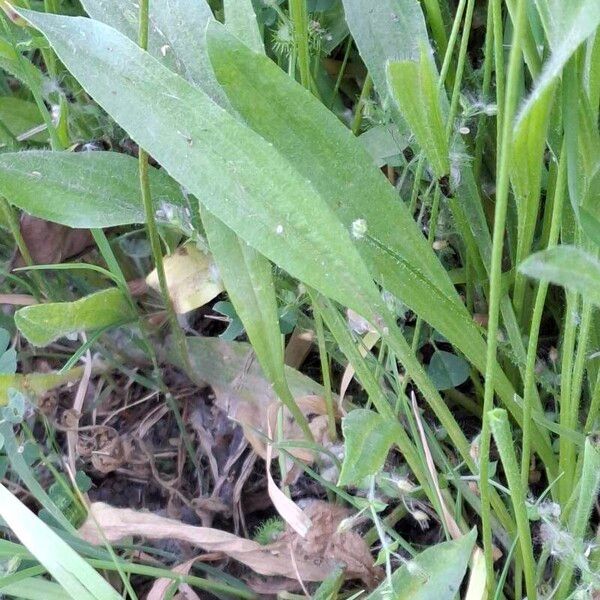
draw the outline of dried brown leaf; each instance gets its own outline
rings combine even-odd
[[[156,580],[146,598],[146,600],[163,600],[173,580],[168,578],[161,578]],[[189,600],[200,600],[199,596],[196,594],[188,584],[183,583],[179,585],[180,597]],[[188,575],[191,568],[198,558],[197,556],[186,562],[176,566],[172,570],[173,572],[182,575]]]
[[[29,215],[23,214],[20,224],[21,234],[29,251],[34,264],[55,264],[60,263],[80,254],[93,245],[93,237],[88,229],[74,229]],[[24,266],[23,258],[18,254],[15,260],[15,267]]]
[[[93,544],[103,544],[103,539],[98,529],[99,525],[107,540],[112,543],[133,535],[155,540],[172,539],[187,542],[208,552],[221,552],[263,576],[280,576],[295,580],[299,576],[302,581],[321,581],[340,564],[346,565],[346,577],[350,579],[361,579],[371,587],[380,577],[380,569],[372,567],[372,558],[365,542],[357,533],[350,531],[337,531],[341,521],[349,515],[348,509],[315,500],[306,509],[306,513],[313,523],[305,539],[289,529],[277,542],[265,546],[217,529],[193,526],[150,513],[112,507],[103,503],[95,503],[90,506],[90,515],[79,531],[82,538]]]

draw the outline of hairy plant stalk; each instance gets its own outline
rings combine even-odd
[[[509,60],[506,95],[506,99],[502,116],[502,135],[499,150],[499,161],[496,185],[496,203],[495,208],[490,275],[490,286],[488,320],[488,329],[484,397],[483,420],[480,448],[480,489],[482,505],[482,523],[488,594],[494,588],[493,549],[491,519],[489,471],[490,433],[488,414],[493,409],[495,368],[497,353],[500,300],[503,293],[501,283],[503,247],[509,191],[509,178],[510,148],[512,141],[512,127],[519,96],[522,55],[521,51],[527,18],[525,0],[518,0],[517,15]]]
[[[531,433],[532,407],[535,396],[535,369],[540,328],[549,284],[542,281],[538,286],[531,318],[524,383],[522,441],[521,481],[524,490],[528,489],[531,447]],[[562,214],[566,188],[566,170],[567,162],[565,154],[565,147],[564,142],[559,163],[552,208],[551,222],[547,248],[553,247],[557,244],[562,220]]]
[[[520,481],[519,470],[507,413],[504,409],[495,409],[488,413],[487,418],[501,458],[510,491],[511,500],[516,521],[526,586],[528,600],[535,600],[537,596],[535,563],[533,555],[533,547],[526,506],[526,498]]]
[[[182,366],[187,373],[191,372],[191,366],[187,344],[184,333],[178,321],[168,287],[164,267],[160,236],[156,222],[150,187],[148,169],[148,155],[140,146],[139,151],[139,172],[140,186],[146,221],[146,226],[161,293],[174,339],[176,348],[182,362]],[[139,7],[139,29],[138,44],[143,50],[147,50],[148,44],[149,10],[149,0],[140,0]]]

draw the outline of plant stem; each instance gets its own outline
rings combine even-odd
[[[534,399],[535,369],[540,328],[549,283],[542,281],[538,287],[534,304],[529,335],[524,383],[522,437],[522,448],[521,481],[524,491],[528,488],[530,458],[531,448],[531,432],[532,404]],[[557,244],[561,226],[563,206],[565,196],[566,170],[567,161],[565,154],[565,147],[564,142],[559,161],[558,171],[552,208],[551,223],[547,247],[551,248]]]
[[[373,88],[373,81],[370,75],[367,75],[363,85],[359,99],[356,105],[354,118],[352,122],[351,130],[354,135],[358,135],[361,127],[363,115],[363,109],[366,102],[370,95]]]
[[[490,290],[483,416],[480,450],[480,487],[482,506],[482,523],[488,594],[494,586],[493,548],[491,522],[489,471],[490,434],[488,414],[493,407],[496,356],[497,352],[500,300],[502,295],[501,282],[503,246],[509,191],[509,176],[510,148],[512,140],[512,124],[519,96],[522,57],[521,48],[527,20],[525,0],[518,0],[517,15],[509,60],[506,100],[504,105],[501,142],[499,150],[499,166],[496,185],[497,190],[494,220],[490,277]]]
[[[583,542],[589,522],[590,514],[595,503],[600,485],[600,451],[597,444],[591,438],[587,438],[585,443],[583,465],[580,481],[580,487],[575,510],[569,524],[569,532],[573,540],[578,541],[583,546]],[[560,565],[557,578],[559,585],[555,596],[556,600],[562,600],[568,596],[574,568],[573,562],[569,560],[563,560]],[[583,548],[574,548],[574,552],[583,552]]]
[[[502,409],[495,409],[488,413],[487,418],[501,458],[510,491],[511,500],[516,521],[526,586],[528,600],[536,600],[537,595],[536,586],[536,572],[529,520],[527,515],[525,494],[520,482],[519,471],[510,428],[506,411]]]
[[[487,8],[486,29],[482,91],[483,102],[487,103],[489,100],[493,67],[493,47],[494,39],[493,26],[494,20],[492,7],[490,3]],[[483,157],[483,146],[487,129],[488,118],[485,113],[479,116],[475,141],[473,172],[475,181],[479,182],[480,180]]]
[[[161,293],[166,309],[167,315],[174,338],[176,347],[183,365],[184,371],[191,372],[191,366],[187,344],[184,333],[179,324],[168,288],[164,267],[162,249],[152,201],[148,170],[148,155],[140,146],[139,151],[139,176],[142,199],[144,207],[147,230]],[[139,7],[139,27],[138,44],[144,50],[148,49],[149,0],[140,0]]]
[[[320,311],[317,305],[313,301],[313,312],[316,332],[319,350],[319,354],[325,395],[325,400],[327,412],[329,434],[331,441],[336,442],[337,436],[334,403],[332,393],[330,367],[325,340],[323,321]]]
[[[575,348],[577,327],[577,319],[576,314],[579,303],[578,293],[567,290],[566,295],[567,300],[564,317],[564,334],[561,352],[561,374],[560,397],[560,426],[569,427],[571,411],[571,393],[573,374],[573,356]],[[568,452],[567,448],[568,444],[566,436],[560,436],[559,457],[559,472],[564,474],[558,484],[559,498],[564,506],[572,491],[571,485],[573,473],[566,473],[569,466],[567,460]]]
[[[297,60],[299,68],[301,85],[307,89],[311,89],[310,58],[310,52],[308,40],[308,17],[305,0],[289,0],[289,10],[293,28],[294,41],[297,52]]]
[[[458,108],[458,104],[460,96],[460,92],[466,59],[474,8],[475,0],[468,0],[460,46],[455,79],[452,94],[446,133],[447,137],[450,138],[454,124]]]

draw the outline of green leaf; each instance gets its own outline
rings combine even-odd
[[[139,188],[137,160],[129,155],[110,152],[86,152],[76,153],[41,151],[0,154],[0,195],[6,197],[10,203],[37,217],[76,228],[98,228],[145,222],[144,210]],[[163,171],[151,167],[149,171],[152,196],[157,210],[183,210],[183,197],[179,186]]]
[[[474,528],[470,533],[459,539],[441,543],[429,548],[401,566],[393,574],[390,582],[386,581],[367,597],[367,600],[383,600],[389,598],[396,600],[453,600],[458,593],[460,585],[464,577],[477,536],[477,532]]]
[[[387,83],[386,66],[387,62],[420,61],[422,43],[429,44],[426,26],[421,8],[417,0],[380,0],[370,3],[367,11],[364,0],[343,0],[346,20],[380,96],[391,102]]]
[[[22,99],[11,96],[0,97],[0,118],[6,125],[12,134],[16,137],[42,124],[43,120],[38,109],[36,104]],[[48,136],[47,132],[41,132],[29,139],[35,141],[43,141],[47,140]]]
[[[454,388],[465,382],[469,378],[470,367],[467,361],[457,355],[441,350],[436,350],[432,356],[429,364],[427,370],[428,375],[438,390],[444,390]]]
[[[372,319],[385,310],[368,273],[350,239],[350,235],[312,186],[266,141],[226,113],[207,96],[167,69],[132,42],[111,28],[93,20],[22,11],[28,20],[45,34],[59,57],[90,94],[132,137],[164,166],[170,174],[195,195],[206,208],[258,251],[304,282]]]
[[[562,245],[536,253],[527,258],[519,267],[519,271],[530,277],[560,285],[571,291],[575,291],[582,295],[583,299],[600,306],[600,261],[594,256],[578,248],[571,246]]]
[[[517,119],[517,125],[538,102],[542,102],[547,90],[558,78],[567,62],[580,45],[593,34],[600,24],[600,3],[596,0],[574,0],[567,2],[560,0],[536,0],[536,4],[544,26],[551,50],[550,58],[546,62],[538,79],[535,83],[534,88],[524,103]]]
[[[44,393],[54,388],[66,383],[78,381],[81,377],[82,373],[82,367],[78,367],[62,373],[41,373],[19,374],[0,374],[0,406],[4,405],[8,402],[9,390],[12,388],[26,394],[33,396]]]
[[[380,125],[370,128],[358,137],[367,151],[371,156],[376,166],[380,167],[386,164],[390,164],[396,166],[404,164],[405,161],[400,156],[402,152],[408,145],[408,134],[399,132],[395,126],[390,125]]]
[[[391,94],[397,103],[401,113],[408,124],[424,154],[438,179],[449,174],[450,170],[448,144],[440,101],[441,95],[438,89],[438,78],[435,66],[429,54],[427,47],[422,47],[419,61],[390,62],[387,67],[388,82],[391,90]]]
[[[342,427],[345,453],[338,485],[344,486],[361,484],[366,477],[380,472],[388,455],[390,448],[397,438],[398,422],[387,419],[373,411],[361,409],[354,409],[342,421]]]
[[[543,154],[546,143],[546,135],[553,98],[554,85],[546,90],[538,103],[529,110],[517,124],[514,129],[512,147],[510,155],[511,161],[511,169],[510,178],[516,197],[517,205],[519,234],[518,239],[518,261],[529,253],[533,241],[537,217],[543,166]]]
[[[221,314],[229,319],[229,323],[227,329],[218,336],[221,339],[227,341],[233,341],[244,332],[244,326],[231,302],[223,301],[219,301],[213,305],[213,310]]]
[[[225,23],[228,30],[246,44],[250,48],[256,52],[264,53],[264,44],[259,30],[255,12],[251,0],[224,0],[223,4],[225,13]]]
[[[64,336],[84,331],[101,329],[133,320],[135,316],[128,301],[118,288],[111,288],[87,296],[76,301],[33,305],[19,309],[15,314],[15,322],[18,328],[31,344],[37,346],[44,346]]]
[[[448,315],[447,311],[433,310],[431,295],[446,305],[453,304],[447,309],[453,316],[441,330],[460,322],[460,314],[465,321],[456,328],[457,333],[471,330],[475,335],[479,335],[446,273],[394,189],[371,162],[370,156],[363,146],[331,112],[267,58],[251,52],[220,27],[212,26],[208,33],[208,47],[216,74],[234,107],[258,133],[274,145],[313,185],[350,231],[357,218],[363,219],[367,229],[363,239],[354,239],[355,244],[374,277],[382,282],[386,288],[428,321],[440,319],[441,313]],[[394,222],[396,226],[390,229],[389,222]],[[371,202],[363,202],[366,196]]]
[[[228,103],[215,79],[206,53],[204,32],[208,23],[215,19],[206,0],[179,0],[175,1],[150,1],[149,30],[149,52],[172,70],[200,88],[222,107]],[[137,0],[81,0],[86,12],[94,19],[110,26],[119,31],[132,40],[137,40],[139,6]]]
[[[122,597],[91,567],[52,530],[39,519],[0,483],[0,515],[22,543],[48,571],[53,577],[71,597],[83,600],[117,600]]]
[[[15,350],[16,349],[12,348],[5,351],[0,357],[0,374],[12,374],[16,372],[17,368],[17,355]]]
[[[25,411],[26,401],[24,394],[12,388],[8,390],[8,403],[0,409],[1,418],[11,424],[19,424],[23,419]]]
[[[338,594],[344,582],[344,568],[339,567],[328,575],[326,579],[319,585],[313,596],[313,600],[338,600]]]

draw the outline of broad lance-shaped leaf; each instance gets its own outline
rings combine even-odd
[[[227,226],[207,211],[203,211],[203,223],[216,262],[235,308],[254,347],[261,365],[273,382],[279,395],[290,407],[293,400],[286,382],[274,284],[270,262],[244,241],[239,239]],[[167,12],[155,3],[150,3],[152,34],[161,40],[161,47],[156,43],[150,45],[149,51],[157,59],[208,94],[220,105],[232,112],[230,105],[217,83],[207,55],[204,35],[194,51],[202,55],[202,60],[196,60],[195,54],[188,51],[186,44],[188,33],[181,27],[171,27],[174,14],[192,11],[194,15],[192,22],[213,21],[211,12],[204,0],[199,0],[191,3],[187,0],[177,0]],[[244,42],[260,51],[264,51],[252,5],[250,0],[225,4],[228,26]],[[114,27],[133,41],[137,40],[137,10],[123,10],[123,3],[110,0],[103,0],[99,3],[88,3],[89,13],[103,22]],[[178,50],[178,60],[176,64],[160,49],[165,46]],[[213,88],[218,88],[219,94],[212,94]],[[204,31],[205,25],[197,30]]]
[[[297,278],[373,320],[379,320],[378,312],[385,309],[368,272],[350,239],[350,235],[312,186],[264,139],[234,119],[207,96],[167,69],[125,37],[110,27],[90,19],[66,17],[28,11],[20,12],[46,36],[62,61],[94,99],[143,147],[154,157],[211,212],[251,245]]]
[[[111,288],[87,296],[76,301],[32,305],[19,309],[15,314],[15,324],[28,341],[36,346],[45,346],[62,337],[82,331],[97,330],[131,321],[136,318],[128,301],[120,290],[116,288]]]
[[[317,100],[266,57],[252,52],[216,23],[208,29],[208,47],[217,77],[235,108],[252,128],[277,148],[311,182],[338,217],[353,232],[354,242],[374,277],[409,305],[421,299],[424,308],[432,302],[424,303],[422,298],[433,293],[442,300],[455,305],[454,310],[467,315],[447,274],[414,222],[404,203],[400,202],[395,190],[372,163],[371,158],[363,146],[340,121]],[[401,286],[401,293],[389,286]]]
[[[363,0],[343,0],[344,11],[348,25],[364,59],[369,56],[366,62],[370,74],[381,97],[390,101],[385,67],[388,62],[419,61],[422,42],[428,42],[427,30],[422,11],[417,0],[380,0],[368,4],[368,10]]]
[[[372,276],[446,337],[481,371],[485,371],[485,344],[474,322],[458,296],[449,277],[390,184],[371,163],[370,157],[360,142],[318,101],[267,58],[252,52],[216,24],[208,30],[208,47],[215,72],[235,108],[257,132],[270,142],[308,178],[344,224],[352,230],[354,222],[367,228],[354,241]],[[517,414],[521,411],[514,402],[514,389],[500,371],[497,382],[498,391],[504,402]]]
[[[259,30],[255,12],[252,4],[252,0],[224,0],[225,22],[227,29],[241,40],[250,48],[256,52],[264,53],[264,44]]]
[[[397,103],[401,113],[411,129],[438,179],[448,175],[450,171],[448,142],[445,131],[445,125],[442,116],[440,101],[441,96],[438,90],[438,79],[435,66],[426,48],[422,48],[419,61],[390,62],[387,67],[388,82],[394,99]]]
[[[562,245],[533,254],[520,265],[519,270],[526,275],[539,280],[546,281],[562,286],[571,291],[578,292],[586,300],[600,306],[600,261],[597,257],[587,253],[582,249],[571,246]]]
[[[42,151],[24,151],[26,152],[0,154],[0,194],[12,204],[37,217],[76,228],[99,228],[145,222],[144,209],[139,189],[137,159],[123,154],[108,152],[85,152],[77,153]],[[179,186],[165,172],[151,167],[149,172],[152,195],[157,211],[164,213],[178,213],[184,211],[184,199]]]
[[[546,62],[538,79],[535,83],[534,88],[524,103],[517,119],[517,127],[538,102],[542,102],[547,90],[558,78],[567,62],[580,45],[595,32],[600,24],[600,2],[596,0],[574,0],[567,2],[560,0],[536,0],[536,4],[544,26],[551,50],[550,58]]]
[[[227,102],[213,75],[205,48],[204,32],[208,23],[214,19],[211,9],[205,0],[154,0],[149,3],[149,52],[172,70],[200,88],[218,104],[226,106]],[[82,0],[82,4],[89,15],[94,19],[109,25],[133,40],[137,40],[139,23],[139,3],[135,0]]]
[[[477,532],[474,528],[471,532],[459,539],[441,543],[427,549],[409,561],[405,562],[394,572],[390,581],[385,581],[372,593],[368,596],[366,600],[383,600],[389,598],[396,600],[451,600],[457,596],[462,581],[464,577],[477,536]]]

